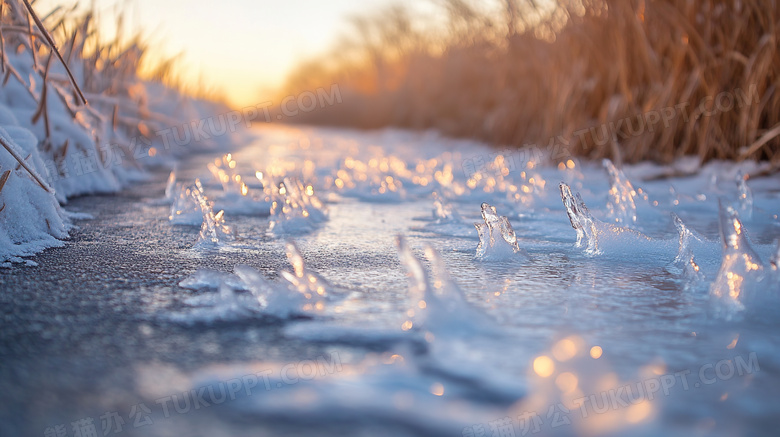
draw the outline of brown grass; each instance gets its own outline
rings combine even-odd
[[[515,0],[496,0],[489,11],[466,0],[445,0],[444,9],[448,17],[444,27],[437,28],[400,9],[358,19],[355,36],[346,39],[331,55],[304,64],[289,80],[285,95],[338,83],[344,102],[293,118],[297,122],[335,124],[370,128],[391,125],[414,128],[435,128],[454,136],[476,137],[499,145],[548,145],[557,141],[569,153],[592,158],[608,157],[629,162],[644,160],[667,162],[689,154],[705,159],[768,160],[780,165],[780,54],[780,12],[774,0],[732,1],[684,0],[559,0],[553,11]],[[739,97],[737,90],[757,100],[709,115],[701,113],[700,103],[725,92]],[[675,107],[675,117],[632,135],[624,120]],[[600,126],[621,126],[603,136]]]
[[[30,119],[33,124],[43,123],[45,137],[39,147],[46,155],[54,158],[58,168],[67,157],[70,144],[71,152],[101,155],[99,150],[87,150],[109,142],[124,149],[124,155],[132,164],[133,156],[127,138],[150,137],[152,131],[173,123],[173,115],[154,114],[149,108],[141,81],[146,80],[161,82],[170,88],[187,91],[175,72],[176,59],[160,59],[149,56],[149,45],[140,33],[128,39],[123,38],[121,13],[116,37],[109,39],[99,33],[93,12],[79,13],[61,8],[39,15],[28,0],[5,0],[0,3],[0,70],[3,74],[3,87],[11,80],[19,82],[38,106]],[[74,123],[94,132],[94,144],[84,144],[63,139],[61,144],[53,144],[50,111],[52,99],[58,99],[72,118]],[[25,77],[9,62],[8,54],[13,52],[30,56],[34,68],[30,77]],[[110,132],[111,138],[100,138],[102,130],[86,127],[108,125],[113,128]],[[15,154],[6,143],[1,144],[24,168],[29,170],[23,159]],[[64,67],[66,76],[53,74],[57,61]],[[31,84],[31,80],[41,84],[40,93]],[[50,190],[46,185],[30,172],[41,187]],[[208,91],[191,92],[199,97],[205,96]]]
[[[31,169],[27,164],[25,159],[18,155],[10,145],[0,136],[0,145],[17,161],[19,166],[23,167],[38,184],[41,188],[48,192],[51,192],[51,188],[46,184],[37,176],[36,172]]]

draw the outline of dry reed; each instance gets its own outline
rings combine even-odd
[[[652,160],[666,163],[690,154],[702,159],[769,160],[780,166],[780,54],[780,11],[775,0],[734,1],[682,0],[559,0],[553,8],[544,8],[534,1],[502,0],[488,4],[457,0],[444,0],[445,25],[437,27],[399,8],[356,19],[356,32],[328,55],[305,63],[290,78],[284,94],[292,94],[338,83],[344,103],[300,114],[290,121],[371,128],[391,125],[413,128],[436,128],[449,135],[479,138],[499,145],[562,144],[567,152],[591,158],[608,157],[629,162]],[[669,114],[673,107],[675,116],[653,126],[636,126],[653,112]],[[634,120],[634,126],[621,121]]]

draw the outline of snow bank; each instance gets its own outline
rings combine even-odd
[[[48,175],[37,148],[38,140],[30,131],[18,125],[12,111],[4,105],[0,105],[0,142],[3,146],[0,157],[0,265],[7,267],[10,262],[19,262],[23,261],[20,257],[32,255],[46,248],[64,245],[60,239],[67,237],[71,224],[55,197],[54,191],[45,181]]]
[[[116,192],[149,166],[170,163],[176,156],[200,147],[224,146],[233,143],[234,138],[226,129],[224,135],[210,135],[206,138],[195,138],[190,129],[191,121],[201,121],[215,114],[227,112],[227,108],[217,104],[187,97],[161,84],[142,80],[134,74],[144,49],[136,45],[99,47],[98,56],[85,55],[84,48],[92,43],[90,18],[81,18],[82,28],[60,46],[70,67],[70,73],[42,38],[30,39],[25,33],[7,32],[4,36],[4,57],[1,61],[5,76],[0,89],[0,136],[4,143],[0,151],[0,209],[0,265],[7,266],[49,247],[61,246],[72,226],[68,213],[59,206],[72,196],[104,192]],[[28,12],[21,1],[9,1],[0,21],[0,27],[26,27]],[[175,144],[169,138],[177,127],[181,131]],[[55,11],[48,19],[53,23],[62,17]],[[46,29],[36,29],[46,36]],[[89,104],[80,99],[83,93]]]

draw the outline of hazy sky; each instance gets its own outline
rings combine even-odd
[[[101,26],[111,28],[113,12],[120,7],[125,13],[129,24],[151,36],[156,48],[170,55],[184,52],[185,74],[195,80],[201,76],[224,90],[231,103],[240,106],[260,103],[268,97],[274,87],[281,84],[286,74],[300,58],[321,53],[347,28],[345,18],[350,15],[364,13],[390,3],[390,0],[206,0],[92,0],[104,16]],[[74,5],[74,0],[38,0],[35,7],[42,15],[53,5]],[[399,3],[413,4],[413,0],[404,0]],[[79,2],[88,5],[88,1]]]

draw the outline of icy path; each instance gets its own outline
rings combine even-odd
[[[68,208],[91,214],[64,249],[53,249],[33,259],[40,265],[0,272],[0,307],[4,316],[0,337],[0,388],[9,407],[0,411],[0,421],[7,434],[41,435],[61,424],[73,436],[73,423],[91,417],[100,435],[114,411],[124,420],[121,435],[313,433],[320,435],[724,435],[772,433],[780,408],[774,394],[780,385],[776,297],[780,291],[772,265],[780,208],[778,177],[758,177],[737,185],[735,166],[711,166],[695,177],[641,181],[666,169],[641,166],[617,170],[607,163],[542,166],[512,155],[500,158],[481,145],[401,132],[364,133],[279,128],[263,132],[259,140],[227,158],[195,156],[180,166],[167,190],[174,207],[165,201],[167,172],[114,197],[75,198]],[[719,215],[734,244],[722,255]],[[731,221],[727,207],[732,204],[741,221]],[[730,301],[735,286],[744,293]]]

